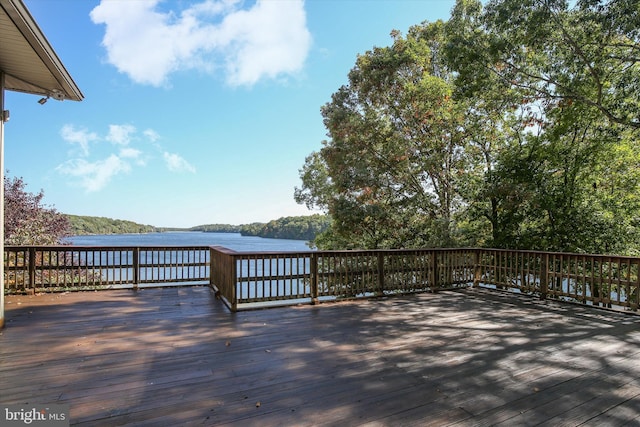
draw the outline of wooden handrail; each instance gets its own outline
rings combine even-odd
[[[82,246],[63,245],[59,246],[5,246],[5,288],[10,292],[34,292],[68,290],[127,288],[137,289],[140,285],[148,286],[161,285],[168,283],[207,283],[210,276],[207,246],[149,246],[145,247],[125,246]]]
[[[603,307],[637,310],[640,304],[640,258],[636,257],[475,248],[260,252],[239,252],[219,246],[132,246],[120,247],[63,245],[59,246],[5,246],[5,288],[10,292],[35,292],[65,290],[132,288],[173,284],[209,284],[232,311],[258,304],[275,303],[296,304],[302,302],[318,303],[322,301],[349,298],[361,298],[471,286],[495,288],[548,298]]]

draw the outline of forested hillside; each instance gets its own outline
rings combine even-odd
[[[275,238],[312,241],[320,233],[328,228],[330,220],[327,215],[316,215],[307,216],[285,217],[265,223],[255,223],[242,225],[220,224],[207,224],[186,228],[166,228],[140,224],[130,221],[100,217],[65,215],[69,221],[72,235],[142,233],[176,231],[212,232],[231,233],[240,233],[245,236],[256,236],[268,238]]]
[[[256,236],[268,238],[275,238],[313,241],[318,234],[326,230],[329,226],[330,222],[330,218],[326,215],[314,214],[316,215],[305,216],[283,217],[265,224],[263,223],[256,223],[244,225],[240,227],[241,234],[247,236]]]
[[[240,232],[240,225],[222,224],[204,224],[206,225],[201,225],[189,228],[189,231],[213,232],[230,233],[236,233]]]
[[[139,224],[131,221],[114,219],[103,217],[82,216],[72,215],[66,215],[71,225],[71,235],[103,234],[113,234],[136,233],[146,233],[159,231],[155,226]]]

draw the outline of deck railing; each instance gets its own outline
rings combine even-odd
[[[479,249],[478,254],[478,266],[481,276],[477,283],[484,285],[524,293],[537,295],[543,298],[550,298],[612,308],[638,310],[640,299],[640,258],[606,255],[597,255],[545,252],[498,250],[492,249]]]
[[[290,304],[350,298],[362,298],[395,294],[428,291],[467,285],[473,282],[475,269],[475,251],[471,249],[450,250],[438,249],[408,250],[269,252],[236,252],[214,246],[212,250],[212,283],[231,310],[258,305],[281,303]]]
[[[10,292],[38,292],[70,290],[133,288],[171,284],[206,284],[210,282],[209,255],[209,246],[138,247],[64,246],[5,246],[5,288]]]
[[[347,251],[255,252],[237,252],[220,246],[128,247],[64,246],[30,247],[7,246],[5,250],[5,289],[9,292],[39,292],[69,290],[132,288],[153,286],[209,284],[232,311],[270,304],[317,303],[323,301],[350,298],[361,298],[447,289],[470,286],[480,286],[597,306],[637,311],[640,301],[640,258],[615,256],[470,248],[454,249],[361,250]]]

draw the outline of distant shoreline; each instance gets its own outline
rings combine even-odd
[[[174,232],[236,233],[246,236],[291,240],[314,241],[317,235],[328,229],[330,222],[330,216],[317,214],[306,216],[284,217],[265,223],[255,223],[239,225],[223,224],[205,224],[187,228],[177,227],[159,227],[141,224],[126,220],[120,220],[103,217],[80,216],[66,214],[70,224],[70,232],[72,236],[118,235],[134,234],[144,234]]]

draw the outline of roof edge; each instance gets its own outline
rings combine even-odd
[[[52,74],[62,89],[62,93],[57,94],[53,91],[47,95],[60,99],[64,99],[76,101],[80,101],[85,97],[67,70],[31,14],[25,5],[22,0],[0,0],[0,4],[6,11],[26,40]],[[41,96],[42,92],[32,92]]]

